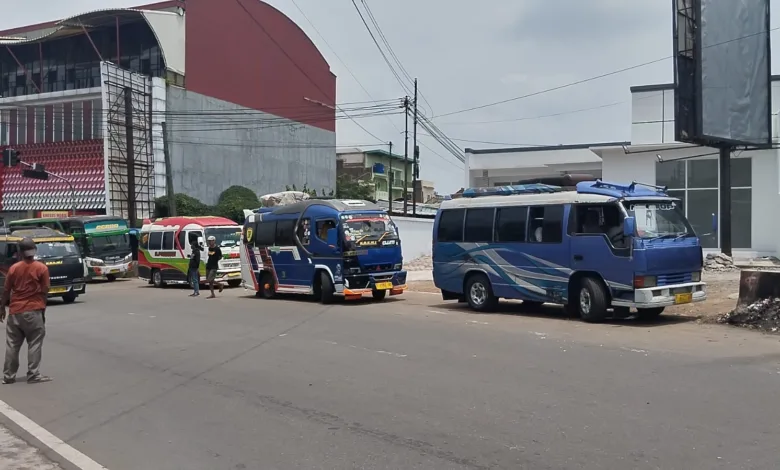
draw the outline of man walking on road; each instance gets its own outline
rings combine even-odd
[[[200,280],[200,276],[199,272],[201,259],[201,246],[196,239],[191,241],[191,254],[189,262],[188,278],[192,284],[193,292],[190,296],[194,297],[199,296]]]
[[[207,280],[209,283],[211,294],[208,298],[209,299],[215,298],[214,286],[218,268],[219,266],[219,262],[222,258],[222,253],[220,247],[216,245],[216,238],[213,236],[208,236],[208,257],[206,265],[207,275]],[[217,281],[219,292],[222,293],[223,289],[222,283]]]
[[[51,378],[40,374],[39,369],[42,353],[42,345],[45,334],[45,313],[50,282],[48,268],[42,263],[35,260],[36,246],[32,239],[24,238],[19,244],[22,259],[13,265],[7,273],[0,303],[2,310],[0,314],[0,321],[6,320],[6,305],[9,311],[7,317],[6,334],[7,338],[3,384],[12,384],[16,382],[16,376],[19,366],[19,354],[25,339],[28,345],[28,366],[27,379],[28,383],[38,383],[51,381]]]

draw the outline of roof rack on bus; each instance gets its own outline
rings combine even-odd
[[[553,193],[563,191],[562,187],[544,184],[527,184],[523,185],[502,186],[490,187],[478,187],[465,189],[461,197],[468,198],[491,196],[502,196],[528,194]]]
[[[576,188],[578,193],[583,194],[595,194],[616,197],[635,197],[662,196],[666,194],[667,187],[654,185],[633,181],[628,185],[610,182],[606,182],[599,179],[593,181],[586,181],[577,183]]]

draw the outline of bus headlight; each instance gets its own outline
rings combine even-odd
[[[701,280],[701,272],[693,272],[692,275],[692,282],[700,282]]]
[[[105,262],[102,260],[94,258],[86,258],[86,265],[90,267],[105,266]]]
[[[657,280],[655,276],[634,276],[634,288],[651,288],[657,286]]]
[[[394,270],[398,271],[402,270],[403,265],[402,263],[398,263],[394,265]]]

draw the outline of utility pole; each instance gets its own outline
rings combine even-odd
[[[128,220],[130,227],[135,228],[137,219],[136,214],[135,163],[133,131],[133,111],[132,94],[133,92],[131,87],[124,87],[125,109],[126,154],[127,176],[127,193],[128,215]]]
[[[393,156],[392,151],[393,145],[392,140],[389,144],[389,160],[388,183],[388,195],[389,209],[389,213],[392,213],[393,203],[393,179],[392,164]]]
[[[404,197],[403,206],[404,215],[407,215],[408,211],[408,140],[408,136],[409,132],[408,128],[409,108],[409,98],[407,95],[404,99],[405,119],[405,132],[404,130],[405,138],[404,161],[404,189],[403,193]]]
[[[413,104],[414,108],[413,131],[413,185],[412,189],[413,215],[416,215],[417,193],[417,181],[419,177],[419,148],[417,144],[417,132],[418,110],[417,106],[418,102],[418,89],[417,80],[415,77],[414,84],[414,95]]]
[[[168,216],[173,217],[177,216],[177,211],[173,183],[171,158],[169,153],[167,131],[167,122],[161,122],[162,132],[164,158],[166,175],[166,187],[168,206]]]

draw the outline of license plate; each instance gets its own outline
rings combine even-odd
[[[116,268],[112,268],[107,271],[109,275],[110,274],[119,273],[120,271],[120,270]]]
[[[63,293],[67,292],[67,288],[63,287],[56,287],[54,288],[50,288],[49,290],[49,294],[54,294]]]
[[[236,277],[240,276],[241,273],[236,272],[234,273],[230,273],[229,272],[228,277]]]
[[[692,293],[685,293],[681,294],[676,294],[675,297],[675,304],[682,304],[691,303],[692,301]]]
[[[381,283],[376,283],[376,289],[379,290],[389,290],[393,288],[392,282],[379,282]]]

